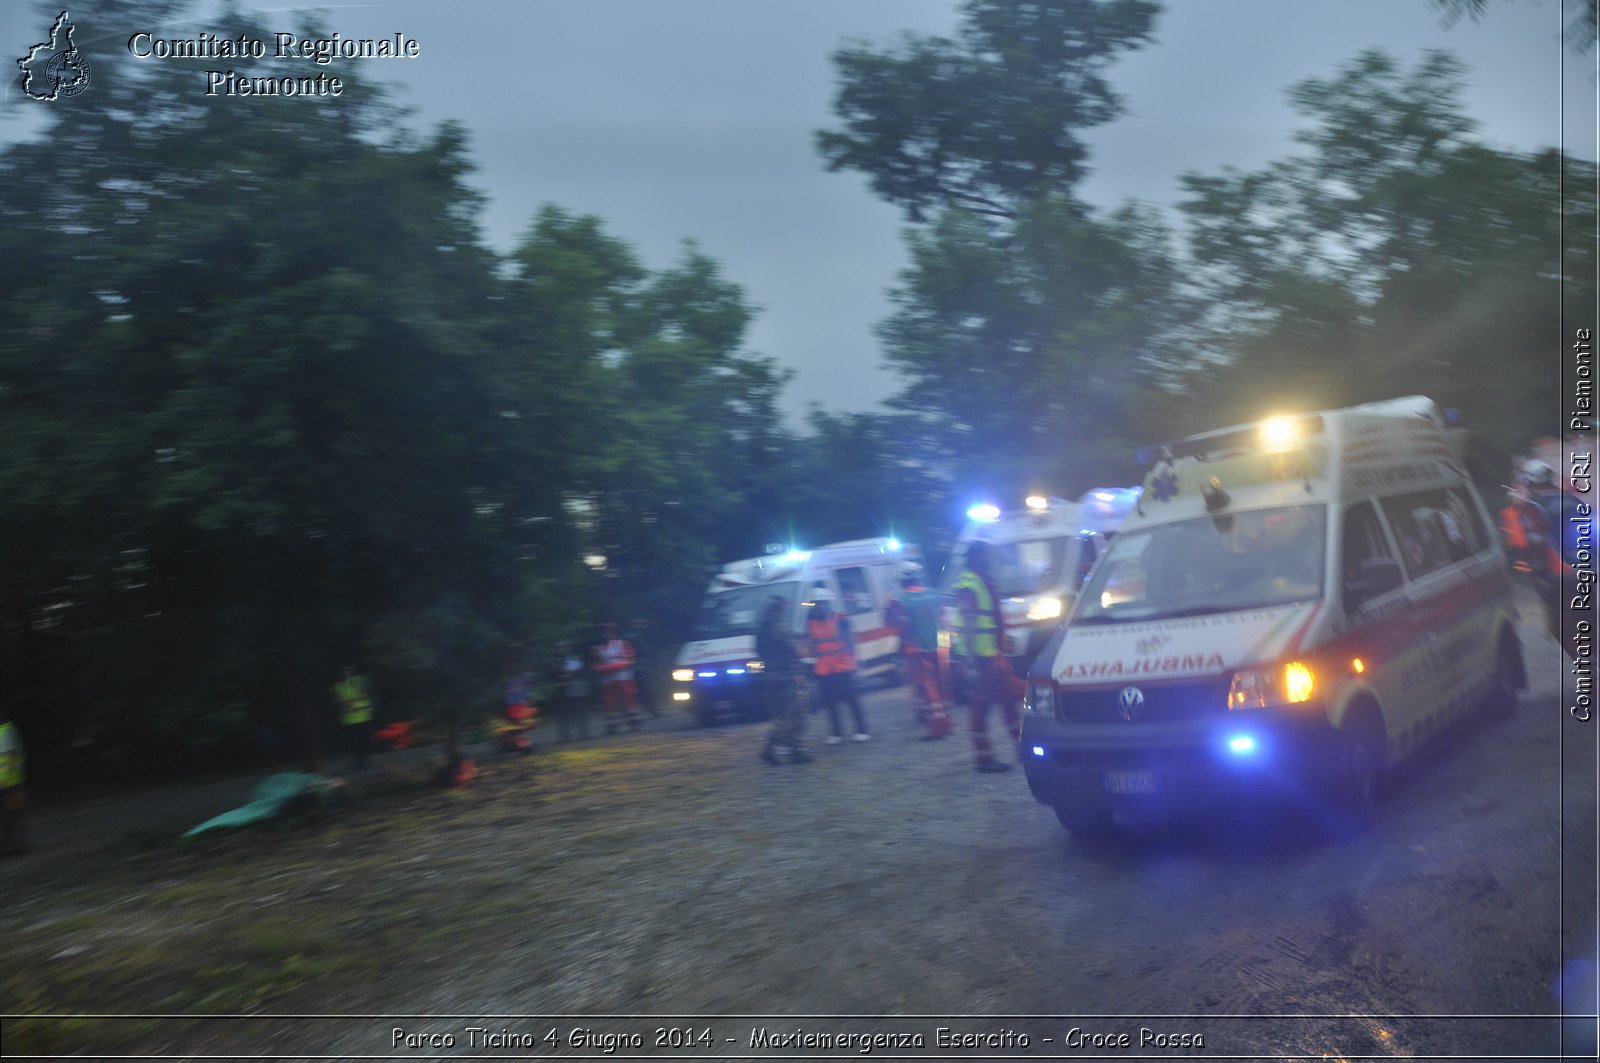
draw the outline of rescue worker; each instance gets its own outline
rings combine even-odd
[[[617,733],[624,719],[632,732],[641,728],[640,710],[634,673],[636,655],[631,643],[619,635],[617,623],[608,622],[603,625],[603,641],[593,649],[594,670],[599,678],[605,733],[609,735]]]
[[[27,798],[25,782],[25,755],[19,732],[2,707],[0,707],[0,855],[10,855],[26,851],[23,817]]]
[[[341,728],[345,746],[351,755],[351,770],[364,769],[371,744],[376,702],[369,680],[363,675],[358,674],[353,666],[346,664],[343,670],[343,676],[332,688],[339,707]]]
[[[1570,657],[1576,650],[1562,635],[1561,614],[1580,594],[1576,576],[1577,544],[1583,540],[1593,543],[1592,529],[1593,517],[1581,498],[1557,486],[1555,470],[1546,462],[1534,458],[1523,465],[1519,477],[1525,487],[1529,505],[1537,510],[1542,520],[1526,522],[1534,527],[1527,535],[1526,557],[1545,610],[1547,630]]]
[[[937,641],[940,606],[939,592],[922,585],[923,567],[915,562],[905,562],[898,569],[903,593],[889,603],[885,613],[886,622],[896,629],[908,681],[912,689],[918,720],[925,727],[924,740],[939,740],[950,732],[950,720],[944,704],[938,676]]]
[[[808,656],[813,657],[818,697],[829,713],[830,733],[827,744],[838,744],[843,738],[839,708],[840,701],[849,705],[856,726],[855,741],[867,741],[870,737],[854,684],[856,661],[848,618],[832,609],[833,592],[824,587],[813,592],[813,604],[807,619]]]
[[[756,652],[763,665],[763,691],[772,726],[759,757],[770,765],[780,765],[786,756],[790,764],[808,763],[812,758],[805,752],[802,741],[804,720],[801,709],[806,683],[800,664],[800,653],[785,621],[788,602],[783,597],[774,595],[762,611],[755,639]]]
[[[976,757],[975,770],[983,774],[1009,771],[1012,764],[995,759],[985,726],[991,705],[999,705],[1008,734],[1015,738],[1020,726],[1015,686],[1008,662],[1000,655],[1004,629],[999,600],[990,578],[990,544],[976,539],[967,547],[965,568],[952,586],[961,621],[954,634],[953,655],[968,709],[970,730]]]
[[[564,742],[574,738],[589,739],[589,701],[591,692],[584,659],[569,641],[558,642],[556,658],[552,663],[549,676],[555,691],[554,702],[560,740]]]

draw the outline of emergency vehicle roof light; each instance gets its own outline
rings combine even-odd
[[[970,520],[982,523],[993,522],[999,518],[1000,514],[999,508],[991,503],[980,503],[968,508],[967,515]]]
[[[889,551],[898,551],[901,549],[902,545],[898,539],[891,536],[886,542],[886,546]]]
[[[1025,500],[1025,504],[1028,509],[1032,511],[1042,511],[1048,508],[1049,503],[1046,497],[1039,495],[1029,495]]]
[[[1270,417],[1261,423],[1261,441],[1265,449],[1270,453],[1282,453],[1292,449],[1298,441],[1298,424],[1286,417]]]
[[[1463,424],[1463,415],[1459,409],[1452,408],[1448,408],[1443,411],[1443,419],[1446,426],[1451,427],[1459,426]]]
[[[783,557],[784,562],[789,563],[802,563],[810,557],[810,552],[794,549],[790,549]]]

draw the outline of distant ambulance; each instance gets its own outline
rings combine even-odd
[[[1177,810],[1228,798],[1258,799],[1269,791],[1306,799],[1344,826],[1357,827],[1369,817],[1381,772],[1482,701],[1509,710],[1526,681],[1513,612],[1509,571],[1489,514],[1463,469],[1460,445],[1431,400],[1411,398],[1242,425],[1170,443],[1155,454],[1140,500],[1088,580],[1067,623],[1028,675],[1020,754],[1031,791],[1071,831],[1103,830],[1117,813]]]
[[[766,717],[759,679],[765,665],[755,655],[755,633],[763,608],[775,596],[783,600],[790,627],[799,636],[805,632],[804,614],[814,602],[813,592],[819,584],[833,593],[834,608],[849,617],[860,676],[898,676],[899,639],[883,616],[888,602],[901,590],[895,574],[902,563],[920,559],[919,549],[887,537],[835,543],[808,551],[792,551],[727,564],[713,577],[697,616],[691,639],[679,652],[672,675],[674,704],[687,708],[703,726],[727,719],[757,720]]]
[[[947,595],[940,646],[948,648],[951,633],[961,623],[947,594],[964,568],[967,545],[978,539],[991,545],[991,569],[1006,631],[1002,652],[1013,659],[1016,674],[1022,675],[1070,610],[1082,581],[1138,499],[1139,488],[1094,488],[1076,502],[1031,495],[1023,508],[1003,512],[988,504],[973,507],[952,551],[941,584]]]

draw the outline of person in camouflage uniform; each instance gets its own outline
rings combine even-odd
[[[756,636],[756,651],[763,664],[763,690],[772,724],[760,757],[770,765],[779,765],[787,756],[789,763],[804,763],[812,760],[803,747],[804,714],[803,705],[807,686],[794,636],[785,625],[786,601],[775,595],[763,610]]]

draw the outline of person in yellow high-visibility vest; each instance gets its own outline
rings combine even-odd
[[[345,665],[342,678],[332,688],[339,707],[339,718],[346,747],[351,756],[351,764],[353,771],[364,768],[372,740],[373,723],[376,709],[376,699],[366,676],[358,674],[352,666]]]
[[[10,720],[3,707],[0,707],[0,855],[6,855],[25,851],[23,813],[27,798],[24,749],[15,724]]]
[[[967,546],[965,568],[952,586],[961,616],[960,626],[955,630],[952,650],[958,668],[963,670],[970,731],[975,751],[977,772],[1006,772],[1012,765],[996,759],[985,728],[990,705],[999,705],[1009,734],[1014,739],[1019,732],[1020,720],[1010,666],[1001,653],[1004,628],[999,602],[989,573],[991,545],[978,539]]]

